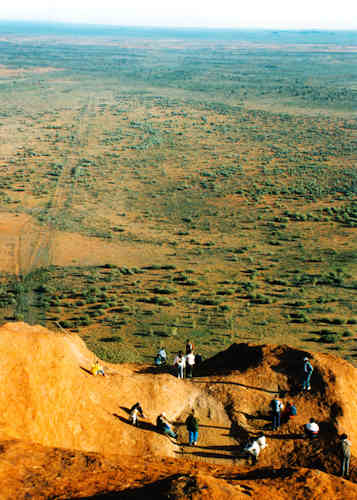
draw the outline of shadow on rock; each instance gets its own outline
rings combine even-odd
[[[135,427],[128,419],[127,419],[115,413],[112,415],[122,422],[137,428],[161,434],[158,430],[156,426],[148,422],[141,420],[140,419]]]

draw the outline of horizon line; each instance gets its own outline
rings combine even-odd
[[[240,26],[211,26],[195,25],[191,26],[175,25],[169,25],[161,24],[157,25],[147,24],[125,24],[101,23],[97,23],[86,21],[71,21],[44,19],[0,19],[0,23],[25,23],[32,24],[37,23],[41,24],[64,25],[91,27],[120,28],[132,28],[140,29],[144,28],[149,29],[162,29],[173,30],[177,29],[186,30],[195,30],[199,29],[208,31],[213,30],[255,31],[286,32],[305,32],[309,33],[318,32],[357,32],[357,28],[340,28],[326,27],[322,28],[314,27],[284,27]]]

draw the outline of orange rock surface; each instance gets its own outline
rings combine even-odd
[[[338,477],[340,464],[338,434],[346,432],[352,441],[352,454],[356,454],[357,432],[353,425],[357,414],[357,371],[349,363],[332,355],[310,354],[314,368],[311,393],[300,393],[301,362],[306,353],[286,346],[257,346],[237,343],[204,363],[194,380],[179,380],[170,373],[153,373],[152,367],[140,365],[114,365],[103,363],[107,377],[91,376],[90,369],[95,358],[78,336],[54,333],[39,326],[30,326],[23,323],[9,323],[0,328],[0,374],[2,390],[0,394],[2,411],[0,417],[0,498],[82,498],[100,494],[102,499],[116,491],[120,498],[222,499],[259,498],[265,494],[278,499],[350,499],[357,498],[356,465],[353,456],[350,481]],[[269,429],[269,403],[278,391],[284,401],[293,400],[299,410],[294,422],[283,425],[276,433]],[[241,446],[247,438],[264,428],[268,445],[262,452],[256,467],[248,466],[241,454]],[[188,447],[184,421],[191,408],[195,408],[200,420],[199,442],[196,448]],[[177,442],[158,433],[154,425],[157,415],[163,410],[174,423],[179,435]],[[302,436],[302,428],[311,415],[320,423],[321,437],[311,442]],[[141,402],[145,415],[138,428],[128,422],[128,409],[137,401]]]

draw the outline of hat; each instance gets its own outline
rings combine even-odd
[[[166,415],[163,411],[161,414],[161,416],[166,417]]]
[[[304,357],[304,361],[308,361],[308,358],[306,357]]]

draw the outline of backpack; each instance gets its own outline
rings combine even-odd
[[[292,416],[296,416],[297,414],[297,410],[295,406],[296,405],[292,405],[290,409],[290,415]]]
[[[273,399],[271,403],[271,408],[273,412],[280,412],[281,406],[281,404],[279,400],[277,399]]]

